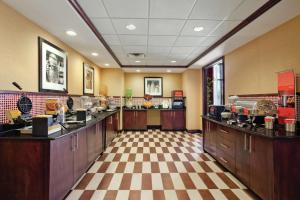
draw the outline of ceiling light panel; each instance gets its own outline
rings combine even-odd
[[[185,20],[173,20],[155,19],[150,19],[149,22],[149,34],[152,35],[173,35],[175,36],[179,34],[184,24]]]
[[[208,0],[210,1],[204,0],[197,0],[197,1],[194,8],[193,9],[191,14],[190,19],[199,19],[218,20],[223,20],[231,14],[244,0]]]
[[[118,34],[127,34],[142,35],[146,35],[148,32],[148,20],[146,19],[114,19],[112,20],[114,27],[115,27]],[[131,30],[125,27],[129,25],[132,25],[136,27],[135,29]]]
[[[190,12],[193,7],[196,0],[184,0],[186,1],[180,0],[151,0],[150,3],[150,18],[161,18],[182,19],[186,19],[189,15]]]
[[[218,27],[218,25],[223,21],[209,20],[188,20],[183,29],[181,33],[182,36],[206,36]],[[199,27],[197,26],[201,26],[204,28],[203,30],[199,32],[195,32],[194,29],[195,27]]]
[[[110,17],[117,18],[148,18],[148,0],[103,0],[104,5],[106,8]]]

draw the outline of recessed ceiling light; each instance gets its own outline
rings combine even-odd
[[[137,60],[134,62],[139,63],[142,61]]]
[[[176,63],[178,61],[172,60],[171,63]]]
[[[109,64],[107,63],[103,64],[106,66],[109,66]]]
[[[173,72],[171,70],[167,70],[168,73]]]
[[[72,36],[76,36],[77,34],[75,31],[71,30],[67,30],[66,33],[67,35]]]
[[[95,52],[91,53],[92,56],[98,56],[99,54]]]
[[[200,31],[204,30],[204,27],[200,26],[201,27],[194,27],[194,31],[196,32],[200,32]]]
[[[139,69],[137,69],[136,72],[141,72],[141,70]]]
[[[132,24],[130,24],[125,27],[129,30],[135,30],[136,28],[136,26]]]

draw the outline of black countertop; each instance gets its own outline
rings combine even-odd
[[[92,117],[92,119],[83,124],[71,124],[67,130],[63,128],[62,129],[62,130],[47,136],[48,137],[39,137],[33,136],[29,134],[22,134],[17,130],[13,130],[1,133],[0,134],[0,140],[5,139],[9,139],[28,140],[52,140],[60,138],[73,133],[92,126],[110,116],[120,111],[120,109],[117,109],[117,110],[110,112],[105,111],[100,113],[94,114],[92,114],[96,117]]]
[[[300,139],[300,131],[299,127],[298,130],[296,127],[296,132],[286,132],[283,126],[277,127],[276,128],[272,130],[266,129],[262,127],[256,128],[251,128],[250,125],[244,128],[240,127],[236,125],[231,125],[227,124],[227,122],[222,120],[222,121],[217,120],[207,116],[202,116],[202,118],[213,122],[223,126],[231,128],[239,131],[248,133],[254,135],[260,136],[272,139]]]

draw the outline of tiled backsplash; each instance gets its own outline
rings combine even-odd
[[[164,101],[169,101],[172,99],[169,97],[154,97],[150,100],[154,105],[158,105],[160,104]],[[143,105],[143,104],[145,101],[144,97],[132,97],[132,101],[133,105]],[[126,98],[123,102],[123,106],[124,106],[126,102]]]
[[[250,96],[244,96],[240,95],[238,100],[252,101],[256,101],[264,99],[269,100],[271,100],[277,107],[278,105],[278,100],[279,100],[277,95],[270,95],[262,96],[264,95],[254,96],[256,95]]]
[[[7,93],[4,92],[0,93],[0,124],[7,123],[9,122],[7,118],[6,117],[6,113],[4,113],[8,110],[18,110],[17,106],[17,102],[20,97],[22,93],[20,92],[12,92],[14,93],[9,92]],[[32,109],[30,113],[32,115],[44,114],[45,110],[45,103],[47,99],[59,99],[64,102],[65,105],[68,97],[63,95],[42,95],[39,93],[28,93],[25,95],[31,99],[33,105]],[[80,97],[71,95],[74,101],[74,109],[80,107]],[[121,97],[113,97],[113,99],[117,106],[121,106]]]

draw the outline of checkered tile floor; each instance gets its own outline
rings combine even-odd
[[[95,200],[106,199],[112,200],[139,199],[145,200],[150,199],[158,200],[163,199],[169,200],[202,199],[209,200],[213,199],[220,200],[230,200],[241,199],[243,200],[254,199],[246,187],[239,182],[235,177],[216,164],[215,160],[207,154],[203,153],[202,144],[202,137],[198,135],[193,135],[181,132],[162,132],[158,131],[138,132],[128,132],[121,134],[114,139],[112,143],[77,184],[66,198],[70,200],[77,199],[91,199]]]

